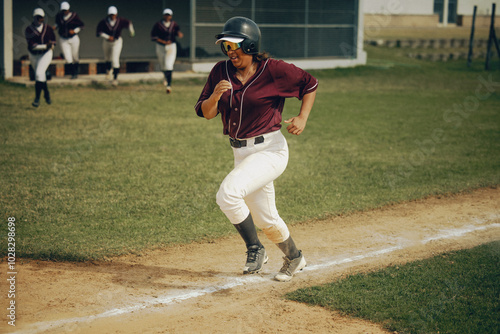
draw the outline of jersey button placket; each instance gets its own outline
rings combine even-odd
[[[235,122],[233,122],[232,125],[235,126],[238,124]],[[234,111],[237,112],[238,110],[238,108],[234,108]]]

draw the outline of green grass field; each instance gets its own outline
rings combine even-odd
[[[219,185],[232,166],[232,154],[226,137],[222,135],[220,119],[209,121],[196,116],[193,107],[204,84],[203,80],[176,80],[174,94],[166,97],[160,84],[123,85],[118,87],[51,87],[54,104],[32,109],[33,89],[0,82],[0,203],[4,235],[8,217],[16,217],[16,249],[18,258],[65,260],[89,260],[152,249],[179,243],[208,240],[235,233],[234,229],[215,204],[215,195]],[[494,71],[485,72],[483,63],[477,60],[469,69],[463,61],[435,63],[406,58],[401,52],[368,46],[369,65],[357,68],[313,71],[320,81],[316,102],[305,132],[297,137],[286,134],[290,149],[290,160],[286,172],[276,181],[277,203],[281,215],[289,224],[382,206],[437,194],[455,193],[500,184],[500,79],[498,58],[493,59]],[[288,100],[285,109],[284,118],[296,115],[300,104],[298,100]],[[6,255],[6,243],[0,243],[0,254]]]
[[[500,320],[498,313],[500,306],[499,296],[500,292],[499,280],[500,274],[500,240],[468,250],[442,254],[434,258],[415,262],[400,266],[394,266],[372,273],[355,275],[321,286],[301,289],[286,295],[290,299],[322,306],[332,310],[338,310],[344,314],[363,318],[381,324],[390,331],[400,333],[472,333],[497,333],[500,328]]]

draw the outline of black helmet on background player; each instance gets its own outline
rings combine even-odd
[[[261,33],[259,28],[256,23],[249,19],[244,17],[233,17],[226,22],[223,28],[223,32],[215,36],[217,39],[216,44],[220,43],[223,41],[227,41],[235,43],[240,43],[242,51],[247,54],[258,54],[260,47],[260,43]],[[221,45],[222,50],[226,55],[227,53]]]

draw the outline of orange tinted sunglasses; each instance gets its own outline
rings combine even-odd
[[[227,41],[223,41],[222,43],[222,47],[225,52],[228,52],[229,50],[233,50],[233,51],[238,49],[241,48],[241,43],[235,43]]]

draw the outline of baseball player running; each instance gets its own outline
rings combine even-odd
[[[273,181],[283,173],[288,161],[288,147],[285,138],[280,131],[285,98],[295,97],[303,101],[298,116],[285,121],[289,134],[300,135],[303,131],[314,102],[318,81],[308,73],[293,65],[279,60],[270,59],[266,53],[260,53],[260,29],[252,20],[242,17],[233,17],[226,22],[221,34],[216,35],[216,43],[220,43],[223,53],[228,56],[228,60],[219,62],[215,65],[210,74],[195,107],[198,116],[211,119],[220,114],[223,126],[223,133],[229,136],[229,141],[233,151],[235,167],[223,180],[216,197],[218,205],[238,231],[246,244],[247,256],[243,274],[259,272],[268,259],[267,254],[257,235],[255,225],[262,229],[269,240],[276,244],[285,255],[282,268],[274,278],[279,281],[289,281],[295,274],[306,266],[305,256],[296,246],[284,221],[279,215],[276,207]]]
[[[176,37],[183,38],[183,34],[180,30],[179,24],[172,20],[173,12],[170,8],[166,8],[163,12],[163,19],[154,25],[151,32],[151,40],[156,42],[156,53],[160,66],[161,70],[164,74],[165,79],[164,84],[166,87],[166,92],[168,95],[171,91],[172,74],[174,65],[176,59],[177,51]]]
[[[120,67],[120,57],[123,44],[123,40],[121,37],[121,33],[123,29],[128,29],[130,33],[130,37],[135,37],[135,31],[132,22],[124,18],[117,16],[118,12],[117,8],[114,6],[110,6],[107,11],[108,15],[105,19],[101,20],[98,24],[96,33],[97,37],[101,37],[103,40],[102,44],[106,65],[107,79],[113,80],[113,84],[117,85],[117,80]]]
[[[44,23],[45,14],[42,8],[36,8],[33,12],[33,23],[25,29],[25,36],[28,46],[30,63],[34,70],[35,74],[35,98],[32,104],[35,107],[39,107],[40,103],[40,96],[43,89],[45,102],[48,104],[52,103],[47,85],[47,80],[46,73],[51,61],[53,57],[53,49],[56,42],[56,38],[52,27]]]
[[[66,1],[61,3],[60,7],[60,11],[55,17],[56,24],[54,28],[58,31],[60,38],[60,45],[65,59],[69,67],[72,79],[76,79],[78,75],[79,65],[79,55],[80,39],[78,34],[84,26],[84,24],[75,12],[70,12],[70,4]]]

